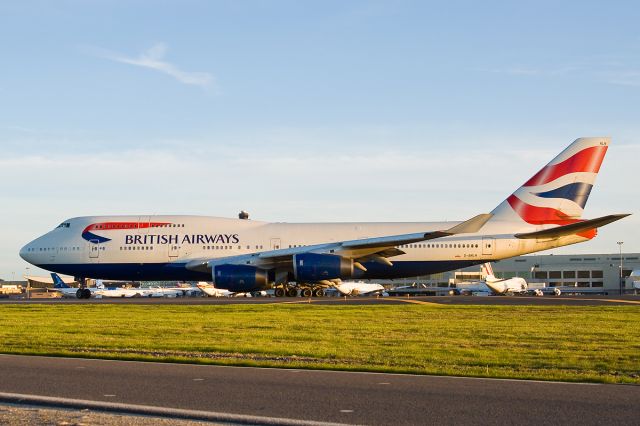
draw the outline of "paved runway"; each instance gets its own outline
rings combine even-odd
[[[61,397],[66,398],[235,414],[270,418],[273,425],[279,419],[358,424],[497,424],[637,424],[640,399],[640,386],[578,384],[423,376],[208,366],[0,355],[0,392]]]
[[[523,296],[429,296],[405,297],[357,297],[289,298],[280,298],[264,297],[246,298],[242,297],[232,298],[194,297],[170,298],[112,298],[80,300],[74,298],[36,299],[0,299],[0,304],[27,304],[31,303],[44,304],[160,304],[195,305],[248,304],[299,304],[332,305],[409,304],[491,305],[556,305],[589,306],[635,305],[640,307],[640,296],[627,295],[623,296],[602,296],[598,295],[580,296],[563,296],[558,297],[554,296],[535,297]]]

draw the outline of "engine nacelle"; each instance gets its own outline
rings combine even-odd
[[[262,290],[268,288],[268,274],[265,270],[249,265],[220,265],[213,267],[212,276],[216,288],[225,289],[234,292],[245,292],[255,290]]]
[[[294,274],[297,282],[315,282],[323,280],[340,279],[347,279],[353,277],[353,260],[344,258],[338,255],[326,254],[304,253],[294,255]]]

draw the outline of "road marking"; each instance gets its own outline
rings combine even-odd
[[[344,409],[339,411],[342,413],[353,413],[354,411],[355,410],[350,410]]]
[[[416,300],[405,298],[384,298],[381,300],[392,301],[401,301],[399,302],[418,304],[424,305],[439,306],[443,306],[439,303],[422,301],[420,300]]]
[[[613,299],[588,299],[591,300],[602,300],[608,302],[616,303],[633,304],[640,304],[640,301],[631,300]]]
[[[202,378],[194,378],[193,381],[204,381],[204,379]]]
[[[113,394],[105,394],[102,396],[107,397],[114,397],[117,395]]]
[[[378,385],[390,385],[390,383],[386,382],[380,382],[382,383],[378,383]]]

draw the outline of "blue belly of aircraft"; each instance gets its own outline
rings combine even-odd
[[[211,281],[211,274],[188,270],[183,263],[117,264],[100,263],[102,264],[42,264],[37,266],[43,269],[76,277],[115,280],[155,281],[160,280],[195,281]],[[374,262],[365,262],[366,272],[354,268],[354,279],[391,279],[421,276],[459,269],[483,263],[483,260],[463,260],[458,261],[402,261],[394,262],[392,267]]]

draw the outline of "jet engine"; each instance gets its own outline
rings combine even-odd
[[[303,253],[294,255],[294,274],[297,282],[315,282],[323,280],[340,279],[347,279],[353,277],[353,260],[342,257],[338,255],[326,254]]]
[[[244,292],[256,290],[261,290],[269,288],[268,283],[268,274],[265,270],[249,265],[235,265],[227,264],[225,265],[219,265],[214,267],[212,273],[213,282],[217,288],[226,289],[233,292]]]

